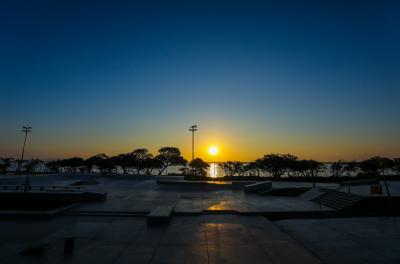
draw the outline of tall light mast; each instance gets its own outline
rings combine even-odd
[[[192,133],[192,160],[194,160],[194,135],[195,131],[199,130],[197,129],[197,125],[193,125],[189,128],[189,131],[193,132]]]

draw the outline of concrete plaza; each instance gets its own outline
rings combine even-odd
[[[108,192],[106,201],[85,202],[54,217],[39,218],[35,217],[0,218],[0,263],[246,263],[400,263],[400,255],[396,247],[400,241],[399,219],[391,217],[371,218],[291,219],[276,221],[269,220],[264,216],[271,212],[286,213],[329,212],[334,210],[300,197],[274,196],[262,196],[221,186],[186,186],[157,184],[157,177],[140,178],[118,177],[81,177],[77,175],[59,175],[55,176],[39,176],[32,179],[32,185],[56,186],[63,188],[81,181],[88,184],[79,185],[85,190],[96,192]],[[165,205],[174,205],[174,213],[169,223],[162,225],[149,225],[146,220],[146,215],[157,207]],[[295,183],[273,182],[273,188],[292,187],[311,187],[311,183]],[[23,177],[7,176],[0,179],[2,185],[23,184]],[[71,237],[75,240],[73,254],[64,254],[65,238]],[[320,186],[335,188],[335,185],[320,184]]]
[[[213,215],[183,216],[174,217],[169,225],[148,227],[144,217],[123,218],[113,217],[76,217],[62,216],[52,219],[37,221],[20,220],[16,221],[0,221],[0,257],[3,263],[268,263],[292,263],[296,261],[303,263],[321,263],[318,257],[314,255],[264,217],[259,216]],[[64,256],[64,236],[75,236],[75,251],[70,255]],[[45,245],[44,252],[37,256],[24,256],[17,253],[25,249],[38,245]]]

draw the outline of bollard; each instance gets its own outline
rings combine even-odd
[[[64,250],[64,254],[72,254],[74,249],[74,243],[75,237],[66,237],[65,239]]]

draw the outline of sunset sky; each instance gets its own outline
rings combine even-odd
[[[303,1],[219,1],[146,1],[127,4],[127,1],[22,1],[2,1],[0,8],[0,156],[20,156],[23,140],[22,125],[34,127],[28,139],[26,158],[50,159],[77,156],[87,157],[99,153],[111,155],[129,152],[136,148],[148,148],[154,153],[162,146],[178,146],[188,160],[191,156],[191,135],[187,128],[196,123],[200,127],[196,135],[196,155],[208,161],[240,160],[249,161],[268,153],[292,153],[302,158],[312,158],[323,161],[360,159],[376,155],[392,157],[400,155],[400,5],[392,1],[309,1],[305,4],[294,3]],[[219,148],[218,155],[211,157],[206,150],[213,144]]]

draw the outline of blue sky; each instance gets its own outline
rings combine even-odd
[[[125,1],[10,1],[0,7],[0,88],[1,130],[0,156],[16,156],[20,152],[21,138],[20,127],[26,123],[33,127],[30,151],[26,154],[31,157],[54,158],[76,155],[86,156],[100,152],[111,154],[127,152],[137,147],[147,147],[154,151],[165,145],[177,145],[187,157],[190,151],[190,136],[186,129],[193,123],[199,124],[199,156],[209,144],[221,145],[221,159],[248,160],[269,152],[291,152],[303,157],[327,160],[340,158],[357,159],[373,155],[400,156],[399,134],[400,34],[399,5],[391,1],[307,1],[301,4],[296,1],[157,1],[129,2]]]

